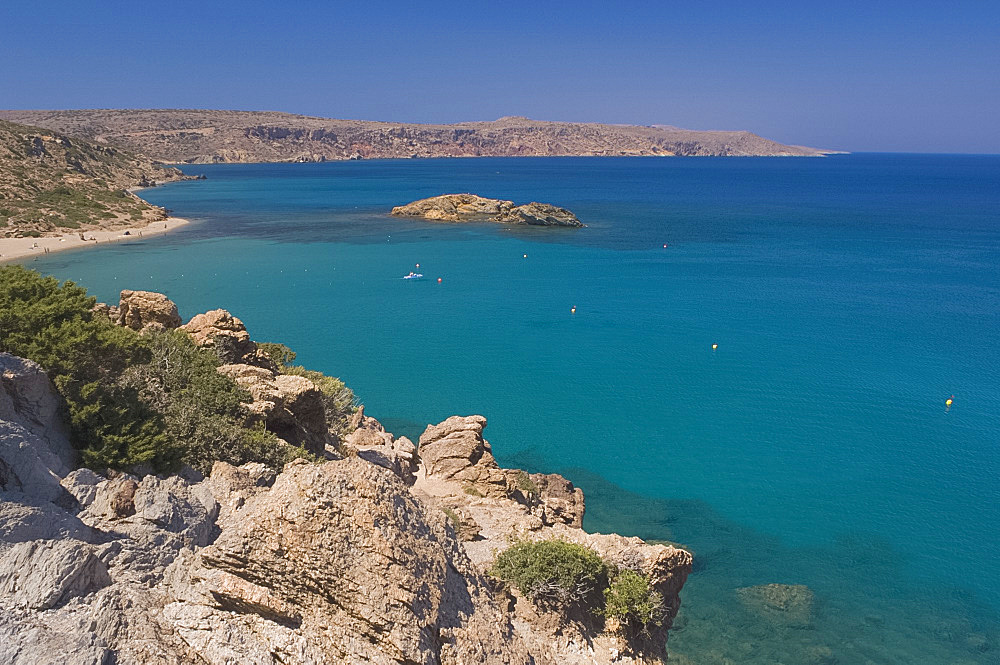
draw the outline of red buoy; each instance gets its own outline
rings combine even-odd
[[[441,283],[442,282],[442,278],[439,277],[437,280],[438,283]]]

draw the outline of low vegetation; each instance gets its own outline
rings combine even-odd
[[[524,494],[526,498],[531,499],[538,496],[539,492],[538,487],[527,472],[523,470],[518,470],[516,477],[516,488]]]
[[[615,573],[609,587],[604,590],[605,607],[600,612],[603,616],[615,619],[623,632],[631,636],[648,631],[650,627],[662,625],[665,612],[662,596],[651,588],[648,578],[632,569],[621,569]]]
[[[148,463],[156,471],[171,470],[184,463],[207,472],[216,460],[239,464],[256,460],[277,467],[296,456],[308,456],[304,450],[284,444],[260,425],[249,425],[242,405],[251,398],[238,384],[215,371],[220,362],[214,351],[197,348],[186,334],[178,331],[138,332],[112,324],[109,318],[92,311],[96,300],[75,284],[41,276],[20,266],[0,267],[0,350],[36,361],[47,371],[65,404],[72,440],[80,451],[85,464],[94,468],[127,469]]]
[[[451,524],[456,531],[460,529],[461,525],[461,520],[457,513],[453,510],[447,507],[444,507],[443,511]]]
[[[308,457],[304,450],[281,444],[262,424],[246,427],[243,403],[250,401],[250,395],[229,378],[218,373],[216,369],[220,362],[216,354],[196,347],[187,334],[179,331],[160,331],[145,334],[151,353],[151,361],[128,367],[117,383],[133,390],[163,418],[166,433],[175,441],[183,462],[207,471],[217,459],[238,465],[250,461],[257,461],[279,468],[296,456]]]
[[[594,595],[607,586],[608,567],[593,550],[585,546],[558,539],[533,542],[525,541],[517,542],[499,554],[491,570],[492,575],[512,585],[524,596],[541,605],[559,607],[593,600]]]
[[[533,542],[520,541],[498,554],[490,573],[495,577],[515,587],[520,594],[547,610],[567,611],[574,606],[585,606],[595,615],[615,620],[617,629],[631,637],[648,632],[653,626],[661,626],[666,613],[661,595],[652,588],[647,576],[629,568],[621,568],[603,561],[597,553],[586,546],[558,539]]]

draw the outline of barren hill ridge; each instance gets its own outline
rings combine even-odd
[[[494,121],[437,125],[330,119],[275,112],[196,110],[2,110],[0,118],[50,128],[64,133],[146,154],[154,159],[174,163],[322,161],[331,160],[381,158],[503,156],[821,156],[829,151],[781,144],[745,131],[696,131],[667,126],[643,126],[539,121],[510,116]]]

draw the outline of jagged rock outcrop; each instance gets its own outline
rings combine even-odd
[[[477,482],[482,474],[491,470],[499,469],[490,447],[483,437],[483,431],[488,421],[484,416],[475,415],[465,417],[453,416],[435,425],[428,425],[418,442],[422,465],[428,474],[447,480],[454,479],[471,482]]]
[[[355,458],[321,465],[296,464],[286,468],[269,491],[252,499],[241,512],[240,527],[225,530],[215,543],[201,552],[200,558],[207,567],[229,573],[253,586],[231,585],[221,593],[216,584],[211,591],[226,598],[228,606],[265,606],[269,613],[278,615],[330,662],[357,663],[414,663],[531,662],[487,584],[473,569],[442,520],[427,514],[398,479],[373,465]]]
[[[665,654],[666,633],[679,608],[679,592],[691,570],[692,558],[689,552],[667,545],[648,545],[638,538],[586,533],[580,527],[585,505],[582,492],[557,474],[530,474],[498,466],[482,433],[487,420],[481,416],[452,417],[436,425],[429,425],[420,439],[419,451],[422,463],[414,488],[415,493],[457,519],[456,529],[466,530],[475,527],[475,537],[463,539],[463,548],[482,571],[492,565],[496,553],[517,540],[563,539],[590,547],[614,566],[636,570],[649,578],[652,587],[664,597],[666,614],[664,625],[637,639],[627,640],[610,623],[603,625],[591,616],[569,618],[542,609],[515,593],[514,628],[537,658],[562,663],[657,663]]]
[[[59,480],[75,466],[77,456],[68,439],[68,433],[59,412],[59,402],[47,376],[37,363],[4,353],[0,353],[0,492],[22,492],[40,501],[62,501],[66,493]]]
[[[0,598],[15,606],[38,610],[45,610],[66,602],[73,598],[102,588],[111,583],[106,564],[99,558],[97,548],[81,541],[64,539],[60,540],[34,540],[15,543],[0,555]]]
[[[546,474],[537,473],[528,475],[528,481],[536,487],[535,498],[540,503],[547,520],[553,522],[559,522],[581,529],[584,512],[584,498],[583,491],[575,486],[566,478],[558,474]]]
[[[559,226],[580,227],[584,225],[573,213],[564,208],[544,203],[532,202],[527,204],[516,206],[502,212],[495,221],[506,224],[524,224],[536,226]]]
[[[187,323],[179,328],[191,335],[192,339],[198,346],[214,349],[224,363],[233,364],[247,364],[266,368],[273,371],[277,369],[269,358],[259,350],[257,346],[251,339],[242,321],[223,309],[216,309],[195,316]]]
[[[163,294],[146,291],[122,290],[119,303],[117,324],[137,330],[141,330],[149,326],[159,327],[165,329],[172,329],[180,327],[182,322],[176,304]]]
[[[409,485],[413,484],[417,467],[417,446],[406,437],[395,438],[393,434],[386,432],[383,426],[374,418],[365,415],[363,405],[358,408],[352,419],[351,425],[353,429],[344,442],[345,450],[356,452],[359,457],[391,471]]]
[[[139,330],[178,328],[188,334],[196,345],[214,350],[224,363],[218,370],[248,390],[252,399],[246,406],[249,423],[261,422],[272,432],[289,444],[302,447],[315,455],[323,455],[327,446],[334,442],[326,418],[326,409],[322,392],[313,382],[303,376],[280,374],[277,365],[252,340],[243,322],[225,310],[219,309],[197,315],[182,326],[176,305],[164,295],[156,292],[123,290],[119,307],[114,309],[102,304],[95,306],[95,312],[110,317],[116,324]]]
[[[456,221],[499,216],[503,210],[513,208],[514,202],[487,198],[471,194],[447,194],[418,200],[402,206],[393,207],[391,214],[395,216],[406,216],[421,217],[429,220]]]
[[[289,444],[302,447],[315,455],[323,455],[328,445],[336,446],[336,439],[327,420],[325,401],[322,391],[310,380],[302,376],[280,373],[277,365],[251,338],[242,321],[223,309],[212,310],[195,316],[182,326],[176,305],[163,294],[153,292],[124,290],[121,294],[120,306],[114,308],[100,303],[94,307],[95,313],[108,316],[115,323],[138,330],[178,328],[189,335],[196,345],[213,350],[224,364],[218,368],[219,372],[234,380],[250,393],[253,402],[246,404],[248,422],[263,422],[268,429]]]
[[[428,478],[461,483],[469,493],[477,493],[487,497],[511,499],[536,509],[539,516],[547,523],[560,522],[576,527],[581,527],[584,511],[583,492],[563,477],[553,474],[528,474],[520,470],[500,468],[492,453],[492,449],[482,434],[488,420],[482,415],[465,416],[453,416],[436,425],[429,425],[419,439],[418,448],[421,462]]]
[[[278,476],[256,463],[237,468],[219,462],[208,479],[146,476],[105,478],[86,470],[61,478],[79,502],[64,508],[48,501],[46,511],[25,511],[25,520],[51,524],[54,513],[90,527],[70,537],[52,539],[43,524],[34,525],[38,538],[0,534],[0,661],[19,665],[60,662],[210,664],[428,663],[531,663],[531,659],[489,583],[474,570],[440,513],[427,511],[394,474],[357,457],[323,464],[294,463]],[[28,499],[22,493],[2,493],[3,504]]]
[[[272,486],[277,476],[277,471],[259,463],[248,463],[239,467],[223,462],[215,462],[211,471],[210,477],[213,484],[215,494],[221,506],[219,524],[223,525],[233,514],[245,505],[246,501]]]
[[[279,374],[269,369],[247,364],[231,364],[218,367],[219,372],[231,378],[248,391],[254,401],[247,406],[253,419],[263,422],[269,430],[290,444],[303,447],[314,454],[322,454],[330,440],[326,419],[322,392],[312,381],[300,376]]]
[[[585,225],[570,211],[553,205],[534,202],[516,207],[512,201],[486,198],[471,194],[447,194],[419,200],[402,206],[394,207],[390,214],[394,216],[417,217],[428,220],[457,222],[480,221],[490,221],[507,224],[518,225],[581,227]]]

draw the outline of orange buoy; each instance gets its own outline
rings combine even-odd
[[[420,264],[418,263],[414,265],[417,267],[415,268],[420,268]]]
[[[668,244],[663,244],[663,248],[667,248],[668,246]]]

